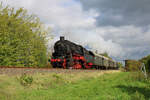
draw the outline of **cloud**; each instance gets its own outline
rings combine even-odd
[[[149,13],[150,7],[150,0],[114,0],[116,1],[110,0],[79,0],[83,6],[84,9],[87,10],[91,9],[92,8],[96,9],[100,14],[101,12],[101,16],[97,17],[97,25],[104,26],[104,25],[107,26],[107,25],[114,26],[129,25],[144,26],[149,25],[150,21],[149,19],[150,17],[150,11]]]
[[[139,58],[144,56],[150,53],[150,45],[149,47],[150,39],[150,24],[147,31],[143,32],[143,28],[142,27],[130,26],[119,26],[121,27],[107,26],[108,27],[104,26],[102,27],[97,29],[97,31],[105,41],[109,41],[110,40],[115,44],[116,44],[120,45],[121,51],[120,56],[117,57],[120,57],[122,59],[139,59]],[[118,55],[119,54],[119,50],[115,50],[118,51]]]
[[[99,53],[106,52],[112,57],[118,60],[131,59],[137,59],[146,55],[150,53],[150,48],[148,43],[150,43],[150,28],[149,15],[150,17],[149,8],[150,8],[148,0],[117,0],[115,1],[105,0],[52,0],[0,0],[5,4],[9,4],[10,6],[17,7],[23,7],[27,9],[31,13],[37,15],[46,26],[50,26],[53,30],[54,40],[49,43],[49,47],[52,47],[57,40],[59,40],[59,35],[64,35],[66,39],[67,39],[76,43],[84,46],[93,51],[98,50]]]

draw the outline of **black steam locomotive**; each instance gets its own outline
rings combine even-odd
[[[117,67],[117,63],[111,59],[97,54],[87,50],[80,45],[78,45],[74,43],[67,40],[64,40],[64,37],[60,37],[60,40],[55,43],[54,48],[54,53],[52,54],[51,63],[54,68],[65,68],[82,69],[87,69],[91,68],[102,69],[116,69]]]

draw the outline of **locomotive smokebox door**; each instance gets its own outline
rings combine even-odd
[[[64,41],[64,36],[60,36],[60,41]]]

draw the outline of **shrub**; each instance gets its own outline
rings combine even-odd
[[[146,68],[148,73],[150,73],[150,56],[146,63]]]
[[[20,79],[20,83],[24,86],[30,86],[33,82],[33,77],[31,76],[29,76],[25,73],[21,75]]]
[[[149,55],[145,57],[144,57],[141,59],[139,61],[145,64],[146,70],[149,74],[150,72],[150,55]]]
[[[125,67],[127,71],[140,71],[142,65],[141,62],[134,60],[126,60],[125,63]]]

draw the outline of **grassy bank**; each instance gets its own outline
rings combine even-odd
[[[25,81],[20,77],[22,76],[14,76],[0,75],[0,100],[150,100],[150,82],[146,81],[139,81],[138,79],[134,79],[132,78],[130,73],[123,72],[113,73],[95,73],[93,72],[85,73],[79,72],[81,73],[72,73],[74,74],[68,73],[63,73],[55,74],[57,73],[45,74],[35,74],[31,76],[32,75],[26,75],[26,79],[31,78],[33,80],[29,80],[30,84],[22,83]]]

